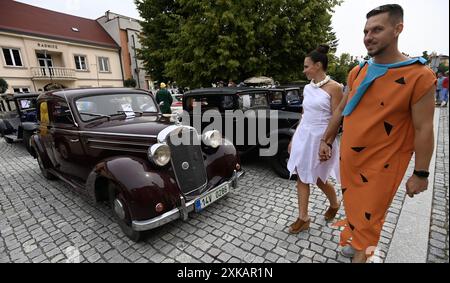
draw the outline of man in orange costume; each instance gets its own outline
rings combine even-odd
[[[340,162],[343,199],[347,218],[336,225],[345,226],[341,234],[341,245],[351,247],[353,254],[353,262],[365,262],[378,243],[385,217],[388,209],[404,176],[412,156],[415,152],[415,171],[406,184],[407,194],[412,197],[428,188],[428,170],[434,147],[433,119],[434,113],[434,98],[436,79],[434,73],[426,66],[423,58],[410,59],[398,50],[398,40],[403,28],[403,9],[398,5],[392,4],[379,7],[368,13],[364,33],[364,42],[371,60],[356,67],[350,72],[348,79],[348,90],[323,137],[319,154],[321,160],[328,160],[331,155],[330,147],[337,134],[340,123],[343,119],[344,130],[342,137]]]

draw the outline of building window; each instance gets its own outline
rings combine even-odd
[[[3,53],[7,67],[8,66],[22,67],[23,65],[21,57],[20,50],[19,49],[7,48],[3,48]]]
[[[99,71],[102,72],[110,72],[109,63],[109,58],[103,57],[99,57],[98,59]]]
[[[30,88],[28,87],[13,87],[14,93],[28,93],[30,92]]]
[[[74,55],[75,63],[76,70],[84,70],[82,71],[88,70],[87,67],[87,63],[86,56],[78,55]]]

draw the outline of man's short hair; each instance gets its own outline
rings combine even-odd
[[[374,16],[384,13],[388,13],[391,20],[394,24],[396,24],[403,21],[404,12],[402,7],[400,5],[396,4],[386,4],[388,5],[383,5],[376,8],[369,12],[366,17],[368,19]]]

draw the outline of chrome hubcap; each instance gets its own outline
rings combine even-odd
[[[119,201],[121,200],[115,199],[114,202],[114,211],[115,213],[121,220],[125,220],[125,212],[123,206],[123,204]]]

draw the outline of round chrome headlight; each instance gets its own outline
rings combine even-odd
[[[152,146],[151,146],[148,151],[148,157],[150,161],[151,161],[158,166],[163,166],[167,165],[170,161],[171,157],[170,149],[168,145],[164,144],[156,144]]]
[[[219,131],[215,130],[211,130],[202,135],[202,139],[205,145],[215,148],[219,147],[222,143],[222,137]]]

